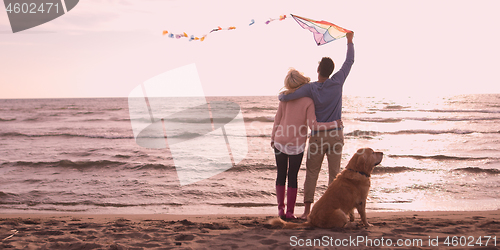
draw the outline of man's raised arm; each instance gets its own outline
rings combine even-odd
[[[347,77],[350,72],[352,66],[354,62],[354,50],[353,39],[354,33],[350,32],[346,34],[347,41],[347,45],[348,49],[347,50],[346,59],[340,70],[332,76],[332,79],[336,78],[338,81],[343,83]],[[342,78],[343,79],[338,79],[338,78]]]
[[[282,101],[289,101],[297,99],[304,97],[308,97],[312,98],[311,85],[309,84],[305,84],[302,86],[294,92],[290,94],[286,95],[282,94],[279,95],[279,100]]]

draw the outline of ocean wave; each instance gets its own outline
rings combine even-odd
[[[370,108],[367,110],[372,111],[405,111],[409,111],[404,109],[412,108],[410,106],[406,106],[398,105],[397,104],[391,105],[390,104],[380,108]],[[385,102],[384,104],[386,104]]]
[[[109,119],[110,121],[119,122],[130,122],[130,118],[114,117],[110,117]],[[149,122],[151,122],[151,119],[149,119]]]
[[[384,135],[395,135],[416,134],[428,134],[433,135],[446,134],[450,134],[463,135],[475,133],[484,134],[495,134],[500,133],[500,131],[484,131],[462,130],[458,129],[446,130],[433,130],[417,129],[415,130],[403,130],[391,132],[384,132],[364,130],[355,130],[351,132],[343,134],[345,135],[343,136],[358,137],[371,139],[375,136]]]
[[[415,111],[424,112],[428,112],[447,113],[500,113],[500,110],[495,110],[477,109],[432,109],[428,110],[417,110]]]
[[[409,106],[393,105],[388,105],[386,106],[382,109],[389,110],[387,109],[394,110],[400,110],[406,108],[410,108]]]
[[[271,136],[271,134],[255,134],[253,135],[247,135],[247,137],[254,138],[270,138]]]
[[[439,134],[458,134],[462,135],[464,134],[479,133],[483,133],[481,132],[469,130],[461,130],[457,129],[447,130],[427,130],[423,129],[421,130],[404,130],[393,132],[388,132],[385,134],[392,134],[396,135],[405,134],[430,134],[434,135]]]
[[[122,118],[116,117],[112,117],[108,119],[112,121],[125,122],[129,122],[132,120],[129,118]],[[151,122],[150,118],[149,120],[143,119],[145,120],[141,120],[141,122]]]
[[[57,133],[37,134],[27,134],[16,132],[6,132],[4,133],[0,133],[0,137],[55,137],[59,136],[64,137],[85,137],[89,138],[108,139],[134,139],[134,137],[132,136],[117,136],[97,135],[87,135],[81,134],[61,133]]]
[[[133,157],[130,155],[126,155],[118,154],[113,157],[119,158],[123,158],[127,159]]]
[[[34,167],[52,167],[73,168],[82,169],[86,168],[97,167],[107,167],[127,164],[123,162],[103,160],[95,161],[81,161],[61,160],[58,161],[48,161],[36,162],[26,161],[6,162],[1,165],[23,166]]]
[[[44,181],[45,180],[37,179],[27,179],[23,181],[24,183],[31,184],[40,183]]]
[[[135,123],[143,123],[150,124],[152,122],[150,117],[142,117],[140,118],[133,118],[135,119],[127,118],[121,118],[115,119],[112,121],[131,121]],[[153,120],[156,122],[160,120],[158,119]]]
[[[457,156],[437,155],[432,155],[428,156],[420,155],[387,155],[388,157],[393,158],[410,158],[418,160],[428,159],[437,160],[444,160],[465,161],[474,161],[490,159],[492,158],[484,157],[461,157]]]
[[[452,170],[455,171],[459,171],[469,173],[477,174],[484,173],[494,175],[500,174],[500,170],[496,169],[485,169],[477,167],[469,167],[465,168],[459,168]]]
[[[210,124],[212,123],[212,119],[208,118],[197,118],[192,117],[188,118],[171,118],[165,119],[163,120],[167,123],[180,123],[199,124]],[[214,122],[217,122],[218,120],[219,119],[214,119]],[[226,118],[226,120],[222,119],[224,121],[228,120]]]
[[[416,130],[403,130],[391,132],[384,132],[365,130],[356,130],[343,134],[347,137],[355,137],[367,139],[372,139],[377,136],[384,135],[394,135],[417,134],[428,134],[432,135],[447,134],[452,134],[463,135],[475,133],[482,134],[498,134],[500,131],[484,131],[462,130],[457,129],[449,130],[432,130],[418,129]],[[131,134],[127,136],[125,135],[106,135],[86,134],[64,133],[53,133],[31,134],[16,132],[6,132],[0,133],[0,137],[27,137],[31,138],[44,137],[74,137],[79,138],[102,139],[118,140],[125,139],[135,139],[135,137]],[[168,138],[188,139],[206,135],[201,133],[191,132],[185,132],[175,135],[168,136]],[[245,137],[256,138],[267,138],[271,136],[270,134],[249,134]],[[144,138],[164,138],[163,134],[156,135],[142,136]],[[230,136],[236,136],[235,134]]]
[[[205,136],[207,134],[192,132],[184,132],[179,134],[167,136],[167,139],[193,139],[201,136]],[[226,136],[233,137],[254,137],[256,136],[239,135],[231,134],[226,132]],[[144,138],[163,138],[163,135],[158,135],[160,136],[141,137]],[[259,135],[255,137],[269,137],[266,135]],[[219,135],[213,135],[213,136],[217,137]],[[206,131],[208,133],[213,131]]]
[[[63,107],[57,108],[56,107],[50,110],[82,110],[82,108],[78,107],[75,106],[77,105],[68,105],[67,107]]]
[[[434,118],[426,117],[410,117],[406,118],[402,118],[406,120],[426,121],[451,121],[455,122],[466,121],[491,121],[500,120],[500,117],[432,117]]]
[[[184,132],[176,135],[168,136],[167,135],[167,139],[170,138],[174,138],[191,139],[196,138],[204,135],[204,134],[192,132]],[[161,135],[161,137],[164,137],[164,135]],[[209,132],[211,131],[206,131]]]
[[[267,117],[259,116],[257,117],[246,117],[244,118],[244,122],[270,122],[270,123],[274,122],[274,117]]]
[[[155,164],[145,164],[141,165],[138,165],[130,167],[127,169],[140,170],[171,170],[175,169],[175,166],[173,165]],[[165,161],[170,160],[172,160],[171,156],[170,158],[166,158]]]
[[[419,121],[449,121],[453,122],[468,121],[491,121],[500,120],[500,117],[473,117],[470,116],[466,117],[405,117],[391,118],[373,117],[369,117],[353,118],[356,120],[364,122],[383,123],[396,123],[401,122],[406,120]]]
[[[13,197],[18,196],[15,194],[11,193],[7,193],[0,191],[0,198]]]
[[[370,108],[367,110],[372,111],[380,111],[389,112],[394,111],[401,112],[408,112],[441,113],[473,113],[492,114],[496,114],[500,113],[500,110],[496,109],[495,110],[489,109],[409,109],[412,107],[407,107],[399,105],[390,105],[380,108]]]
[[[96,113],[97,112],[89,111],[81,111],[83,112],[78,112],[72,115],[91,115]],[[97,113],[101,114],[104,112],[98,112]]]
[[[104,119],[98,118],[95,118],[91,119],[86,119],[82,121],[84,122],[91,122],[104,121]]]
[[[277,204],[271,203],[257,203],[247,202],[243,202],[241,203],[210,203],[210,205],[214,205],[228,207],[269,207],[274,206]]]
[[[222,118],[207,118],[185,117],[183,118],[163,118],[164,122],[168,124],[168,123],[172,123],[195,124],[205,124],[220,123],[224,123],[224,124],[232,120],[224,117]],[[135,122],[141,123],[145,123],[147,124],[151,123],[151,119],[149,118],[137,118],[132,120]],[[130,119],[126,118],[110,118],[110,120],[115,121],[129,121],[130,123]],[[155,119],[156,122],[159,119]]]
[[[246,112],[259,111],[275,111],[277,110],[277,106],[268,106],[266,107],[251,107],[242,109]]]
[[[182,206],[182,204],[172,202],[158,203],[122,203],[100,202],[93,201],[87,200],[70,202],[44,201],[26,200],[14,201],[0,201],[0,204],[7,205],[21,205],[25,204],[31,207],[34,207],[38,205],[46,205],[63,206],[61,207],[70,206],[86,206],[107,207],[117,208],[128,207],[134,207],[157,206]],[[52,208],[48,210],[53,210]],[[85,210],[80,210],[83,211]]]
[[[42,120],[42,118],[40,117],[30,117],[32,118],[27,118],[22,121],[26,122],[33,122]]]
[[[0,122],[5,122],[14,121],[17,119],[15,118],[7,119],[1,118],[0,117]]]
[[[381,174],[394,173],[398,173],[412,171],[422,170],[424,169],[419,169],[402,166],[389,167],[379,166],[374,168],[372,174]]]
[[[364,137],[368,137],[377,136],[383,133],[375,131],[355,130],[354,130],[354,131],[347,133],[344,134],[344,136]]]
[[[363,122],[367,122],[384,123],[397,123],[402,121],[404,119],[398,118],[357,118],[354,120],[358,120]]]
[[[227,170],[226,172],[243,172],[252,171],[271,170],[276,170],[276,166],[275,165],[261,164],[252,164],[250,165],[237,165]]]

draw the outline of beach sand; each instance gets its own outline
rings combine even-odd
[[[176,249],[292,249],[310,245],[323,249],[368,249],[383,245],[387,249],[441,249],[445,248],[456,249],[476,248],[485,249],[500,249],[500,210],[495,211],[463,212],[373,212],[368,214],[368,220],[373,226],[368,228],[362,227],[354,229],[283,229],[273,228],[267,222],[275,215],[171,215],[159,214],[137,215],[84,214],[0,214],[0,249]],[[359,216],[356,212],[356,221],[359,222]],[[488,246],[484,245],[490,236]],[[391,248],[386,246],[392,242]],[[396,246],[399,242],[403,247]]]

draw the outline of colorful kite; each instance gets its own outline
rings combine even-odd
[[[316,21],[311,19],[305,18],[291,14],[291,15],[299,25],[303,28],[308,30],[312,32],[315,40],[318,46],[341,38],[345,36],[350,31],[348,30],[326,21]]]
[[[336,40],[345,36],[350,31],[346,29],[340,27],[334,24],[324,21],[315,21],[311,19],[300,17],[295,15],[291,15],[297,22],[301,27],[310,31],[313,32],[314,38],[318,46]],[[216,31],[225,30],[233,30],[237,28],[233,26],[226,28],[222,28],[219,26],[208,33],[200,37],[196,37],[192,35],[188,36],[185,32],[180,34],[174,34],[164,30],[162,35],[167,35],[172,38],[178,38],[189,37],[189,41],[196,40],[204,41],[208,34]],[[270,19],[265,22],[265,25],[277,20],[281,21],[286,19],[288,15],[282,15],[277,19]],[[252,26],[255,22],[253,18],[248,26]]]

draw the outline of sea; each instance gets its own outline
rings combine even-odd
[[[241,97],[207,97],[208,102],[224,101],[239,104],[241,115],[234,118],[244,125],[248,147],[245,155],[226,170],[210,177],[187,184],[180,181],[175,159],[168,148],[149,148],[139,145],[136,140],[127,98],[20,99],[0,99],[0,213],[7,213],[195,214],[273,214],[277,212],[275,187],[276,169],[273,151],[270,146],[270,136],[278,103],[277,96]],[[344,168],[357,149],[368,147],[384,153],[384,160],[373,171],[367,205],[368,211],[468,211],[500,209],[500,94],[467,95],[432,97],[367,97],[343,96],[343,118],[345,139],[341,167]],[[316,200],[327,190],[328,172],[325,158],[316,189]],[[303,211],[303,184],[305,177],[305,158],[299,172],[299,191],[296,215]],[[195,164],[193,171],[202,171],[203,159],[198,168]],[[188,134],[186,140],[201,135]]]

